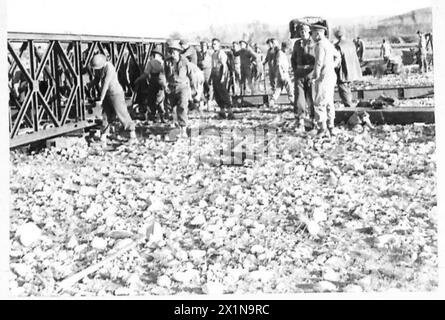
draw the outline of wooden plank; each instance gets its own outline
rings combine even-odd
[[[18,135],[11,139],[10,140],[10,148],[13,148],[31,143],[51,138],[65,134],[74,131],[78,130],[92,127],[96,126],[96,122],[89,120],[91,121],[82,121],[74,123],[68,123],[61,127],[57,128],[51,128],[28,134],[24,134]]]

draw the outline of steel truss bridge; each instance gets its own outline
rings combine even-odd
[[[94,117],[90,114],[89,109],[97,94],[96,86],[93,82],[93,74],[89,66],[90,61],[96,53],[104,53],[118,70],[120,81],[126,91],[127,97],[133,98],[135,93],[131,82],[142,73],[149,60],[150,53],[156,45],[160,45],[165,50],[166,39],[158,38],[146,38],[84,35],[54,34],[8,32],[7,46],[8,52],[9,123],[10,143],[11,148],[60,135],[73,131],[90,127],[95,125]]]

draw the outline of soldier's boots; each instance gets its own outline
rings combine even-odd
[[[219,118],[222,119],[226,119],[226,115],[224,109],[221,109],[218,113]]]
[[[229,108],[227,118],[230,120],[234,120],[235,118],[234,114],[231,108],[230,110]]]
[[[304,133],[305,131],[305,123],[304,119],[297,120],[298,124],[297,122],[296,132],[300,133]]]
[[[337,136],[338,132],[337,131],[334,127],[329,127],[328,130],[331,137]]]

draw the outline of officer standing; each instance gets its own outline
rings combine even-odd
[[[228,69],[228,61],[227,54],[221,49],[220,44],[220,40],[215,37],[212,41],[212,47],[214,51],[212,55],[212,63],[211,80],[213,87],[214,93],[214,97],[217,103],[220,108],[219,116],[224,119],[226,116],[225,112],[227,108],[227,119],[234,119],[234,117],[231,106],[231,101],[229,93],[227,87],[229,74]]]
[[[334,106],[334,94],[337,75],[336,74],[335,69],[340,60],[340,55],[333,45],[326,37],[327,27],[317,23],[311,26],[312,37],[316,44],[315,47],[315,60],[313,76],[312,80],[314,89],[314,105],[316,128],[318,129],[317,134],[320,136],[326,136],[335,135],[334,128],[335,111]]]
[[[336,70],[337,74],[337,85],[339,94],[342,101],[345,107],[352,107],[352,95],[350,86],[350,82],[360,80],[362,79],[360,63],[357,56],[355,46],[352,41],[346,39],[345,34],[343,28],[339,28],[335,30],[334,34],[338,41],[335,45],[336,48],[340,54],[341,58],[341,62],[339,66]]]
[[[315,55],[314,50],[315,46],[315,42],[310,35],[310,26],[307,24],[302,24],[299,28],[300,39],[295,42],[291,58],[291,63],[294,75],[294,89],[295,93],[294,112],[298,125],[297,130],[305,132],[305,118],[313,122],[314,115],[312,90],[311,81],[315,60]]]
[[[188,106],[190,98],[194,96],[195,89],[193,86],[196,82],[189,61],[181,55],[183,48],[175,41],[168,44],[168,52],[169,56],[165,62],[165,74],[168,85],[166,89],[167,97],[167,104],[172,113],[175,126],[180,128],[180,136],[185,137],[186,135],[186,127],[188,123]]]
[[[99,84],[100,92],[99,99],[96,103],[97,107],[101,106],[103,119],[102,127],[103,125],[101,140],[105,141],[110,130],[110,123],[117,117],[122,124],[125,130],[130,131],[130,141],[134,142],[136,138],[135,129],[135,124],[132,120],[127,108],[124,91],[118,80],[117,72],[112,63],[107,61],[105,55],[101,54],[96,54],[92,59],[90,65],[94,72],[95,79]]]

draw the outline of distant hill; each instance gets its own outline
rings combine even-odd
[[[366,16],[351,18],[333,18],[327,17],[330,26],[332,30],[338,26],[343,26],[349,38],[359,36],[372,42],[380,42],[383,37],[389,39],[394,43],[403,43],[417,41],[416,31],[421,30],[425,32],[432,32],[432,8],[422,8],[398,15],[382,17]],[[264,45],[264,41],[270,37],[275,37],[283,41],[289,38],[288,21],[279,25],[272,25],[258,21],[229,25],[212,25],[205,29],[185,35],[187,37],[194,40],[199,40],[204,38],[209,39],[213,37],[218,37],[224,42],[229,42],[242,39],[253,41]]]
[[[406,42],[417,41],[416,33],[418,29],[424,32],[432,32],[432,8],[423,8],[408,12],[408,13],[398,15],[386,18],[379,21],[372,27],[361,25],[358,31],[363,37],[370,39],[374,39],[383,37],[387,37],[393,40],[392,42]]]
[[[386,27],[401,26],[408,27],[413,26],[415,27],[424,25],[431,28],[432,24],[432,8],[423,8],[421,9],[414,10],[407,13],[387,18],[380,21],[379,24]],[[430,30],[424,30],[427,31],[432,31]]]

